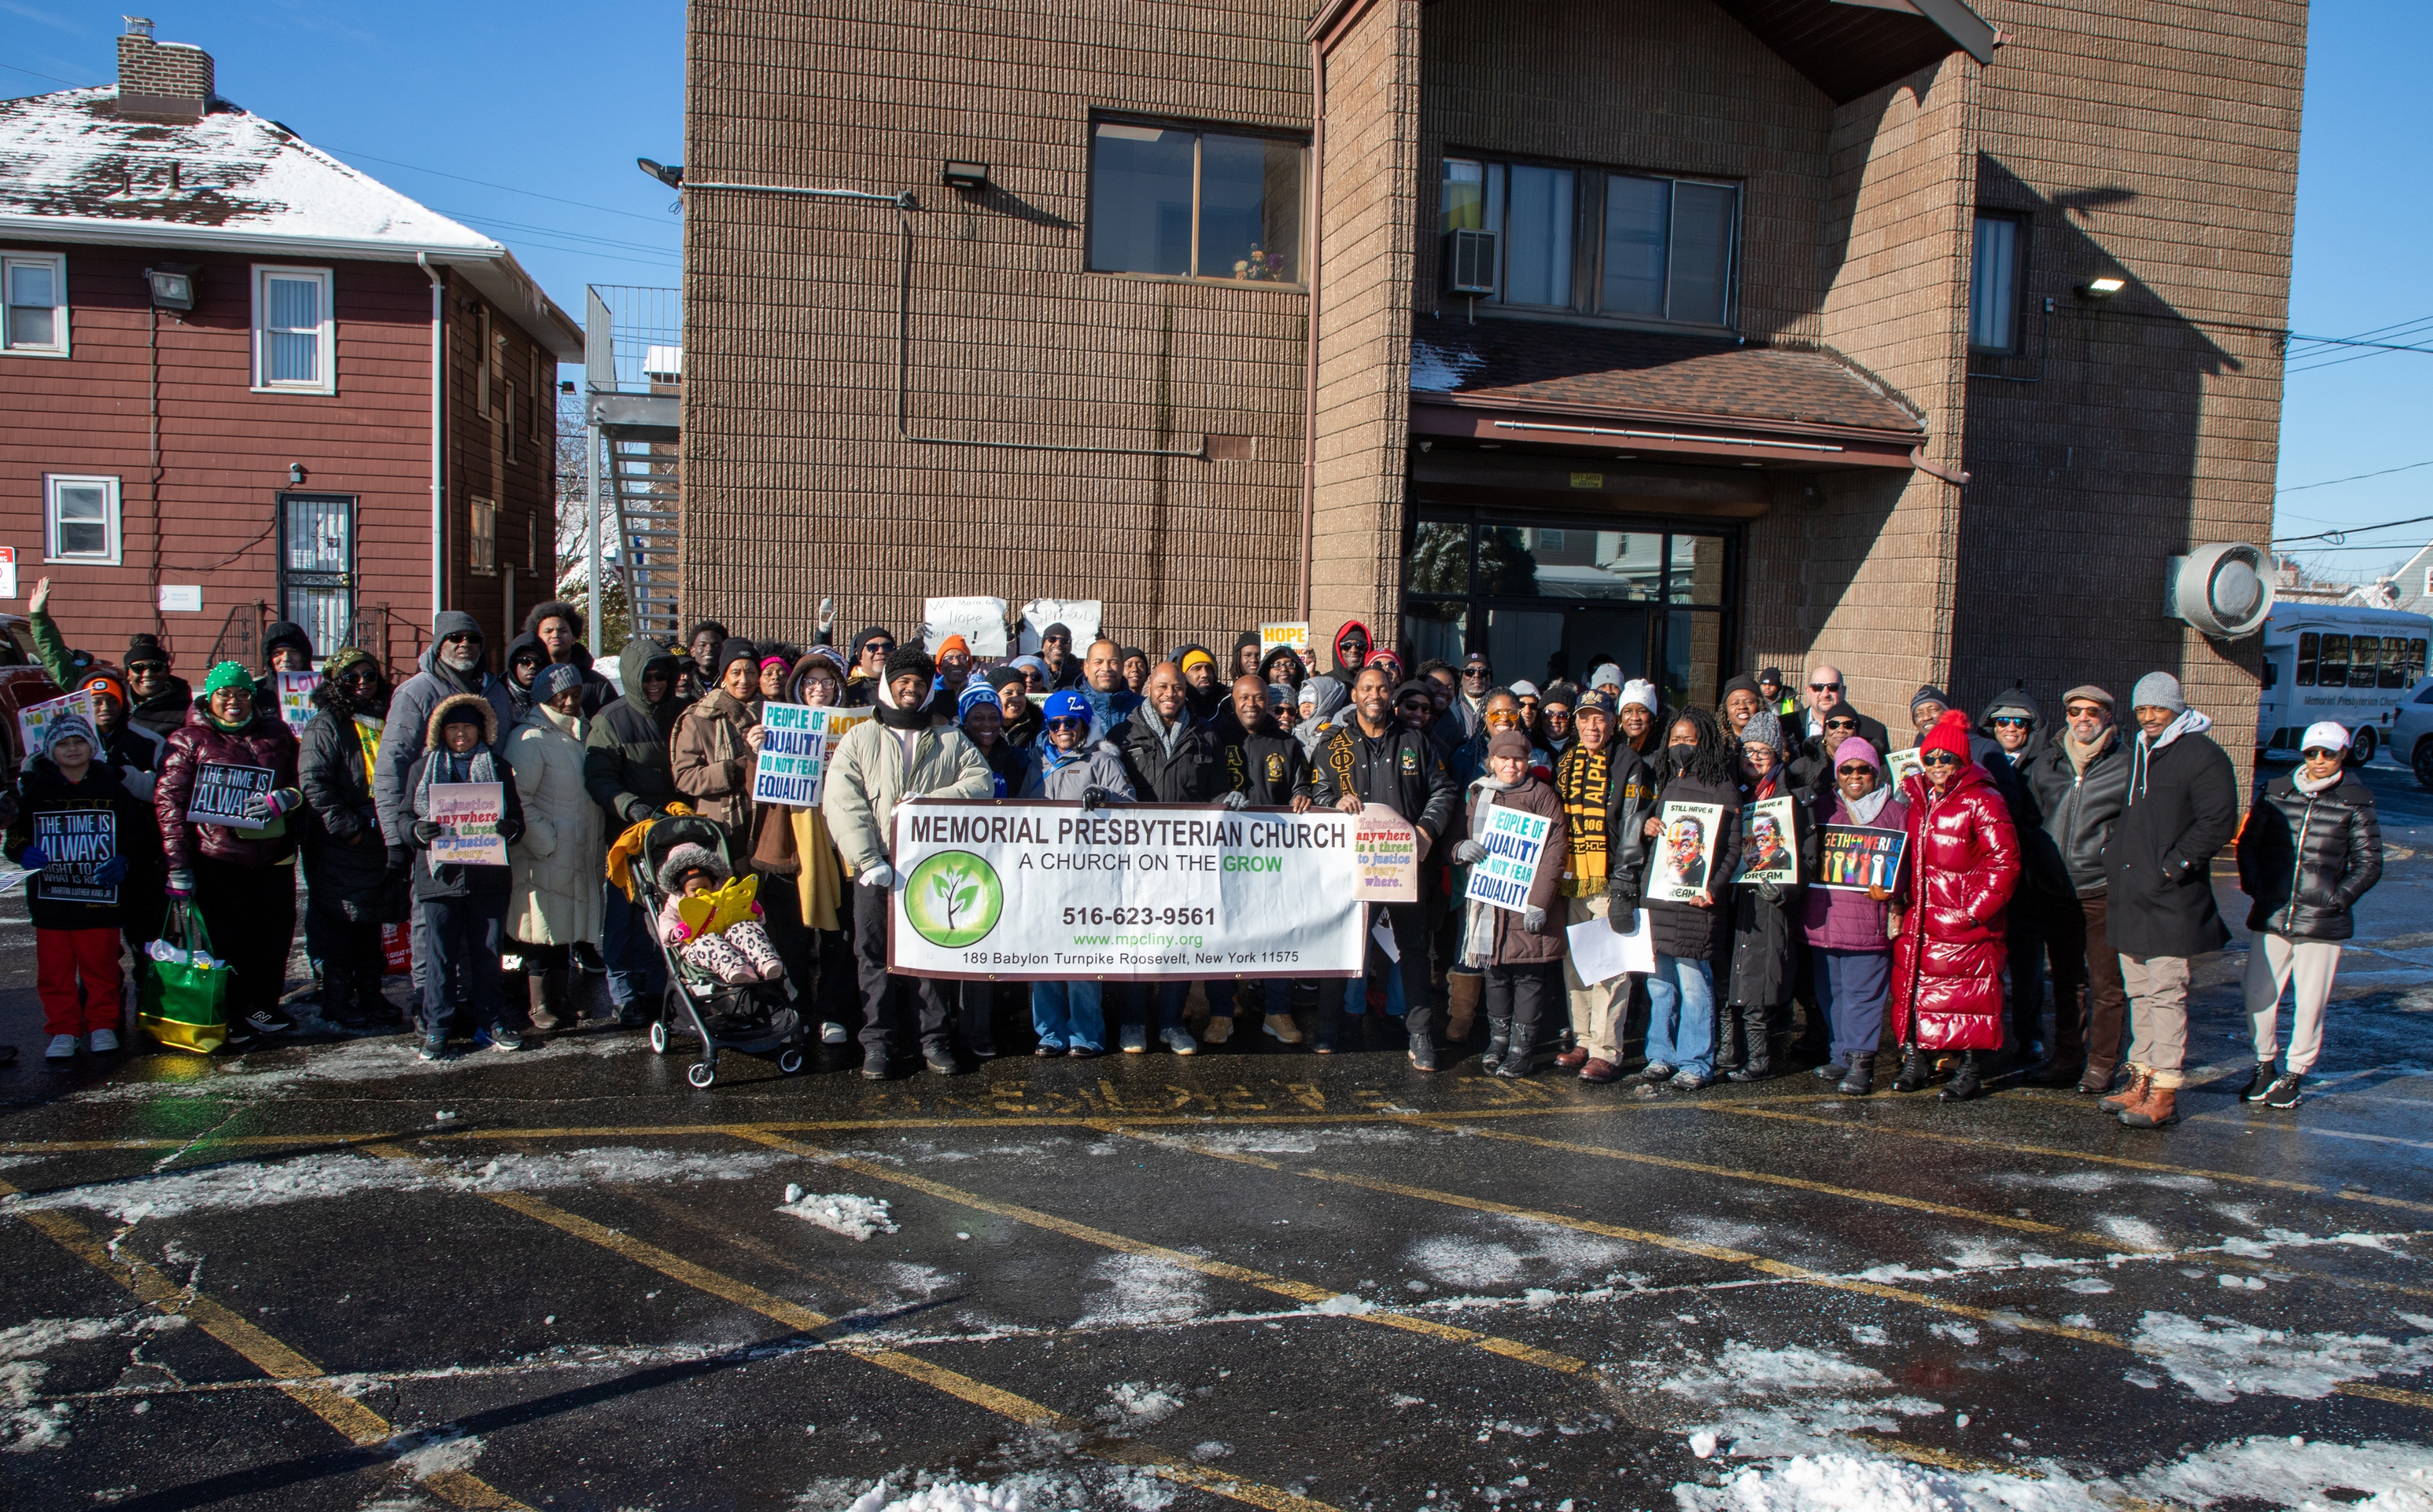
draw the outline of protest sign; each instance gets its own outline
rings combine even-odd
[[[912,976],[972,980],[1165,979],[1353,977],[1362,969],[1364,909],[1356,899],[1355,820],[1336,810],[1226,809],[1217,807],[1144,804],[1085,811],[1078,803],[931,800],[901,803],[893,813],[892,865],[904,880],[889,890],[888,970]]]
[[[117,856],[116,815],[109,809],[40,812],[32,815],[34,842],[48,859],[35,883],[35,895],[44,901],[114,905],[118,902],[117,885],[100,881],[96,873]]]
[[[1592,917],[1567,927],[1571,964],[1582,982],[1592,985],[1626,973],[1650,974],[1655,970],[1653,943],[1645,909],[1633,909],[1627,933],[1616,933],[1607,919]]]
[[[1280,646],[1288,647],[1296,652],[1306,667],[1311,655],[1309,621],[1262,623],[1259,628],[1262,658]]]
[[[1470,865],[1465,899],[1517,912],[1527,909],[1530,888],[1543,855],[1552,819],[1515,808],[1498,807],[1488,809],[1489,830],[1480,840],[1488,854]]]
[[[1409,903],[1420,901],[1420,866],[1417,829],[1387,807],[1374,803],[1366,805],[1356,820],[1353,840],[1357,867],[1356,897],[1365,902]]]
[[[1742,808],[1743,840],[1738,872],[1733,880],[1740,883],[1791,885],[1798,882],[1795,799],[1787,795],[1748,804]]]
[[[247,816],[247,808],[251,798],[267,795],[275,787],[275,773],[269,768],[205,761],[197,770],[185,816],[188,823],[215,824],[254,833],[265,827],[267,821]]]
[[[1088,644],[1099,635],[1102,613],[1101,601],[1088,600],[1068,601],[1044,598],[1031,600],[1023,606],[1017,653],[1027,654],[1039,651],[1043,633],[1050,624],[1063,623],[1071,632],[1071,653],[1078,658],[1085,654]]]
[[[299,735],[316,712],[312,702],[312,696],[321,680],[319,673],[313,671],[282,671],[276,673],[281,714],[285,723]]]
[[[1709,894],[1709,872],[1724,814],[1723,806],[1668,801],[1662,805],[1653,875],[1644,896],[1651,901],[1687,903]]]
[[[822,800],[827,761],[845,732],[872,717],[869,709],[816,708],[771,703],[763,706],[763,741],[755,769],[753,801],[796,807],[816,807]]]
[[[1007,602],[994,597],[928,598],[925,602],[925,649],[934,655],[948,636],[961,635],[975,658],[995,658],[1007,655]]]
[[[19,596],[17,578],[17,563],[15,548],[11,546],[0,547],[0,599],[13,599]]]
[[[507,866],[506,844],[497,830],[503,812],[503,785],[500,783],[435,783],[431,786],[431,821],[442,826],[443,833],[434,839],[430,849],[430,863],[434,867],[445,864]]]
[[[1918,751],[1914,748],[1884,753],[1885,765],[1891,786],[1897,790],[1908,776],[1923,774],[1923,764]]]
[[[44,750],[43,734],[48,726],[63,714],[81,714],[89,722],[96,721],[94,697],[89,690],[81,689],[62,697],[29,705],[20,710],[18,717],[23,750],[29,754]]]
[[[1863,892],[1875,885],[1893,890],[1898,878],[1906,840],[1904,830],[1881,827],[1827,824],[1822,829],[1818,884],[1829,889]]]

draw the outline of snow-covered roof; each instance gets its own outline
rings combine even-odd
[[[580,329],[543,295],[501,244],[418,203],[313,146],[281,125],[220,99],[196,122],[173,124],[117,115],[115,88],[102,86],[0,101],[0,237],[409,262],[417,258],[460,268],[475,286],[511,311],[563,360],[581,357]]]

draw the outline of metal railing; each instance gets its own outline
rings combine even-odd
[[[677,567],[682,510],[677,469],[683,364],[681,294],[675,289],[591,285],[587,296],[585,412],[586,419],[587,578],[604,606],[607,582],[622,581],[631,629],[672,638],[678,628]],[[613,650],[602,641],[605,613],[593,613],[589,634],[595,656]]]

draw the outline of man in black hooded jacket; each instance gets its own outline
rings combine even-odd
[[[595,718],[601,709],[619,699],[618,689],[593,667],[592,658],[584,644],[587,623],[581,611],[564,601],[548,601],[535,606],[526,616],[521,630],[535,637],[553,663],[576,666],[583,678],[583,714]]]
[[[605,811],[609,837],[659,813],[679,795],[672,777],[670,739],[681,706],[674,693],[680,665],[674,652],[646,636],[630,638],[619,660],[626,692],[594,718],[585,746],[585,780],[589,794]],[[643,1007],[664,990],[664,973],[648,915],[617,884],[606,884],[602,953],[606,965],[609,992],[621,1023],[636,1023]]]

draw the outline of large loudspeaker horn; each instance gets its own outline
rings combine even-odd
[[[2235,640],[2260,631],[2275,600],[2269,559],[2261,549],[2245,542],[2204,544],[2186,556],[2169,558],[2167,591],[2167,615],[2189,623],[2210,637]]]

